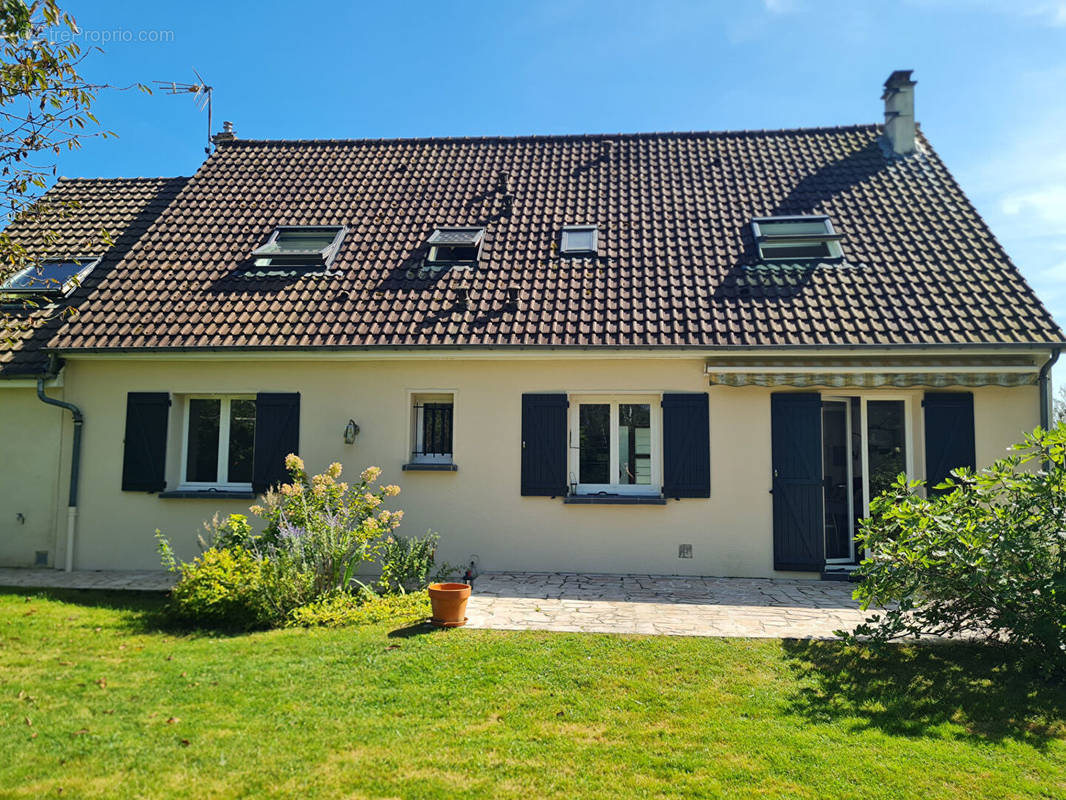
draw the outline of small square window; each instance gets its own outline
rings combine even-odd
[[[766,260],[791,260],[838,259],[842,257],[840,242],[841,236],[835,232],[828,216],[794,216],[782,217],[758,218],[751,222],[760,257]]]
[[[345,232],[344,226],[280,226],[275,229],[266,243],[252,252],[257,267],[329,268],[339,249]]]
[[[430,247],[426,260],[427,264],[438,265],[473,265],[477,263],[485,228],[445,228],[435,230],[428,240]]]
[[[0,285],[0,293],[15,295],[65,295],[70,293],[99,262],[100,258],[75,258],[73,259],[49,259],[25,268],[11,276]]]
[[[256,411],[255,399],[251,397],[202,397],[190,396],[185,400],[185,434],[183,442],[182,475],[181,487],[198,489],[209,488],[250,489],[252,480]]]
[[[449,393],[412,395],[412,441],[411,464],[451,464],[453,460],[453,427],[454,395]]]
[[[560,248],[563,254],[596,254],[598,246],[598,228],[594,226],[567,226],[562,229]]]

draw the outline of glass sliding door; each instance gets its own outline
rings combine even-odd
[[[867,400],[867,451],[869,482],[869,495],[871,499],[879,495],[891,485],[899,474],[907,472],[907,450],[905,404],[903,400]]]
[[[823,503],[823,529],[826,565],[854,565],[864,557],[855,540],[860,520],[869,514],[869,501],[887,489],[901,473],[911,475],[910,430],[908,415],[909,401],[904,399],[872,399],[861,395],[836,397],[823,395],[821,406]]]

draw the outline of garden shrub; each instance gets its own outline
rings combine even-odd
[[[237,546],[248,548],[252,547],[254,536],[253,529],[246,516],[241,514],[231,514],[222,519],[217,512],[212,518],[203,525],[206,535],[198,536],[198,541],[203,551],[212,547],[221,548],[228,548]]]
[[[358,483],[351,486],[341,481],[342,465],[333,463],[325,473],[308,477],[301,458],[289,454],[285,463],[293,481],[266,492],[262,503],[252,507],[250,511],[266,520],[264,534],[256,540],[254,549],[285,572],[298,573],[308,578],[307,593],[302,599],[306,602],[340,591],[348,591],[359,564],[374,562],[380,554],[384,538],[392,533],[402,520],[403,512],[381,509],[383,501],[400,493],[399,487],[391,485],[373,489],[372,485],[381,474],[378,467],[365,468]]]
[[[180,578],[172,592],[170,608],[174,615],[182,620],[227,627],[252,628],[268,623],[271,615],[263,603],[262,586],[263,562],[246,549],[236,546],[231,548],[209,548],[193,561],[180,565]]]
[[[381,573],[377,587],[384,592],[397,592],[402,593],[424,589],[431,580],[438,580],[454,569],[449,564],[442,564],[431,577],[435,561],[435,552],[440,537],[435,533],[429,531],[425,537],[412,537],[390,536],[385,538],[380,551]]]
[[[888,606],[852,631],[852,637],[868,637],[876,642],[909,636],[974,634],[1035,649],[1049,662],[1066,668],[1066,423],[1050,431],[1036,430],[1012,448],[1013,453],[976,474],[962,468],[936,487],[945,491],[929,499],[918,493],[921,482],[908,482],[902,474],[887,492],[871,501],[871,516],[863,522],[859,542],[871,552],[856,573],[860,581],[855,593],[864,608]]]
[[[268,491],[249,511],[266,521],[263,533],[256,535],[246,516],[235,514],[210,520],[199,540],[203,554],[193,562],[179,565],[166,536],[156,531],[163,565],[181,574],[173,595],[172,609],[177,617],[202,624],[241,627],[285,624],[297,608],[310,607],[303,617],[311,618],[318,614],[362,618],[341,609],[358,607],[361,601],[352,588],[363,586],[354,578],[360,565],[378,561],[384,552],[396,555],[387,559],[392,589],[420,588],[432,559],[436,537],[397,546],[393,533],[402,520],[403,513],[382,508],[385,499],[399,494],[399,486],[373,487],[381,473],[378,467],[367,467],[354,485],[341,481],[342,466],[335,462],[322,474],[308,476],[302,460],[290,454],[284,462],[292,480]]]
[[[417,622],[430,616],[430,605],[427,592],[422,591],[405,594],[383,595],[338,593],[294,609],[285,624],[290,627],[338,627],[389,622]]]

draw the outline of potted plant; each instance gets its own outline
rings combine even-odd
[[[465,625],[467,620],[465,613],[466,605],[471,593],[471,586],[464,583],[431,583],[428,588],[432,610],[431,623],[439,627],[457,627]]]

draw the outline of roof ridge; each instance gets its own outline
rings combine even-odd
[[[57,177],[57,182],[77,182],[98,183],[119,182],[121,181],[134,182],[171,181],[182,180],[187,180],[192,176],[156,176],[102,177],[62,176]]]
[[[539,142],[570,141],[636,140],[662,138],[683,138],[730,137],[760,135],[781,135],[857,131],[877,131],[884,126],[880,123],[858,123],[849,125],[766,129],[712,130],[567,134],[528,134],[512,136],[501,135],[489,136],[453,136],[353,138],[329,139],[260,139],[238,138],[222,144],[222,148],[250,145],[334,145],[380,143],[487,143],[533,141]]]

